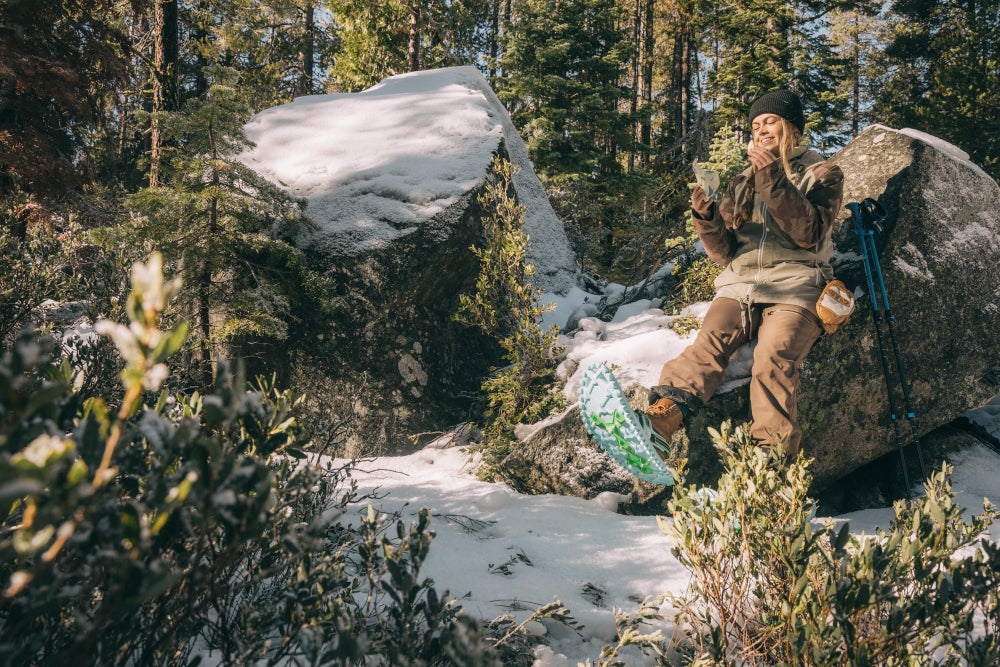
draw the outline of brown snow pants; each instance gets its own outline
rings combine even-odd
[[[650,402],[662,397],[679,400],[693,410],[708,401],[722,382],[724,371],[732,354],[742,345],[756,335],[757,343],[755,348],[750,387],[751,415],[751,433],[755,441],[764,446],[775,443],[779,434],[787,436],[788,456],[797,456],[803,434],[797,423],[796,393],[799,379],[799,366],[822,332],[818,318],[805,308],[787,304],[752,305],[748,316],[738,300],[718,298],[712,302],[696,340],[677,357],[663,365],[658,386],[652,389]]]

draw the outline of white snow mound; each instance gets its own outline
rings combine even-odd
[[[536,284],[547,292],[563,294],[576,284],[577,265],[560,220],[554,213],[528,158],[527,149],[501,104],[478,69],[470,66],[423,71],[391,77],[360,93],[307,96],[256,114],[245,127],[256,147],[239,157],[245,164],[292,195],[307,199],[309,214],[322,228],[309,243],[321,243],[337,255],[356,255],[385,247],[459,202],[461,197],[483,183],[492,158],[503,141],[511,160],[521,168],[514,181],[519,200],[527,206],[525,229],[532,242],[527,259],[537,267]]]

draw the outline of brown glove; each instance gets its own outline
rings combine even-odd
[[[855,301],[854,294],[839,280],[832,280],[827,283],[816,304],[817,314],[825,331],[829,334],[833,333],[848,320],[855,307]]]
[[[714,201],[706,199],[705,192],[700,186],[696,186],[692,195],[692,209],[696,217],[705,220],[711,220],[714,216]]]

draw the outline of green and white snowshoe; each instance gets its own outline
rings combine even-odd
[[[593,364],[585,370],[582,381],[580,399],[582,418],[587,430],[618,465],[634,476],[653,483],[670,486],[676,482],[658,451],[669,453],[668,443],[653,430],[645,414],[633,410],[629,405],[626,397],[609,369],[604,364]]]

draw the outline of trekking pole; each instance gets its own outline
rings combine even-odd
[[[917,454],[920,471],[923,479],[927,479],[927,474],[920,445],[915,413],[911,403],[908,383],[906,379],[897,340],[894,329],[894,316],[891,310],[874,240],[875,230],[882,232],[883,228],[881,221],[885,219],[887,213],[880,203],[873,199],[869,198],[864,200],[862,204],[865,208],[862,215],[870,220],[866,228],[875,273],[881,293],[884,308],[883,315],[886,321],[893,352],[906,412],[906,418],[910,426],[914,445]]]
[[[884,378],[886,385],[891,419],[902,466],[906,496],[910,498],[910,483],[901,436],[896,414],[891,375],[888,360],[886,355],[879,308],[879,300],[875,292],[872,266],[869,257],[867,237],[868,235],[863,214],[868,202],[873,200],[866,200],[860,204],[854,202],[847,204],[854,216],[855,227],[861,248],[868,288],[871,299],[873,312],[872,317],[875,326]],[[872,241],[872,254],[877,255],[874,245]],[[880,210],[884,211],[880,204],[874,202]]]

